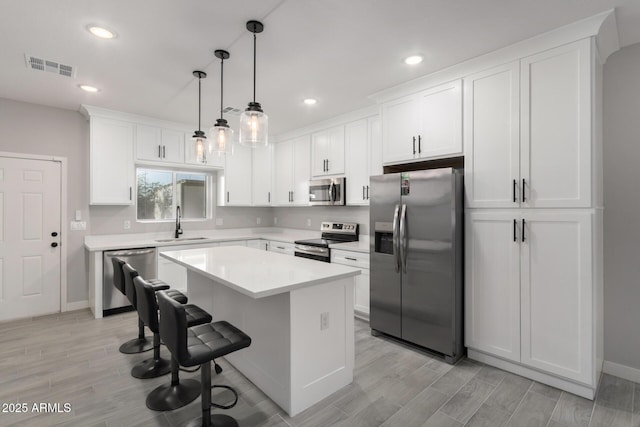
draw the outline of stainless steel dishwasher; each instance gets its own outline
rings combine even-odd
[[[113,257],[119,257],[136,269],[141,276],[146,279],[151,279],[156,278],[157,272],[157,259],[156,248],[136,248],[134,249],[107,251],[103,252],[103,316],[129,311],[133,309],[130,304],[126,296],[120,293],[113,285],[113,278],[114,274],[112,260]]]

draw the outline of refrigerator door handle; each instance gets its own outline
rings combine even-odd
[[[393,234],[393,248],[394,262],[394,266],[396,273],[400,272],[399,246],[399,235],[398,231],[399,211],[400,207],[397,204],[394,211],[393,226],[392,230]]]
[[[408,242],[406,236],[406,217],[407,205],[403,204],[402,206],[400,222],[400,254],[402,266],[403,273],[407,274],[407,252],[408,248],[407,246]]]

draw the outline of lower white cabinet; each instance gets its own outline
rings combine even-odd
[[[355,277],[356,280],[354,288],[354,307],[355,315],[360,317],[369,318],[370,308],[370,282],[369,259],[369,254],[360,252],[332,249],[331,252],[331,263],[341,264],[361,269],[361,274]]]
[[[589,397],[589,389],[596,390],[598,366],[597,336],[598,332],[596,313],[602,302],[599,293],[598,246],[601,242],[593,236],[600,226],[595,212],[588,210],[575,211],[529,210],[522,209],[509,211],[467,210],[466,224],[465,335],[468,348],[586,386],[584,390],[568,390]]]
[[[277,241],[268,241],[268,250],[274,252],[290,255],[294,255],[295,244]]]

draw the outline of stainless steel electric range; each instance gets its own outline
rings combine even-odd
[[[330,250],[329,245],[339,243],[358,241],[358,236],[359,226],[355,223],[329,222],[323,222],[321,225],[321,238],[295,241],[295,246],[294,255],[298,257],[302,257],[325,262],[330,262]]]

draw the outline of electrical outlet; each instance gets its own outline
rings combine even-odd
[[[71,221],[70,224],[70,230],[75,231],[86,230],[86,222],[84,221]]]
[[[320,330],[325,330],[329,328],[329,312],[322,312],[320,318]]]
[[[129,220],[125,220],[123,224],[125,230],[126,229],[130,229],[131,227],[131,222]]]
[[[260,225],[261,223],[261,218],[259,217],[257,217],[256,222],[257,225]]]
[[[278,218],[276,217],[274,217],[274,225],[277,225],[278,223]]]
[[[222,226],[223,224],[223,218],[221,217],[217,217],[215,220],[215,225],[218,226]]]

